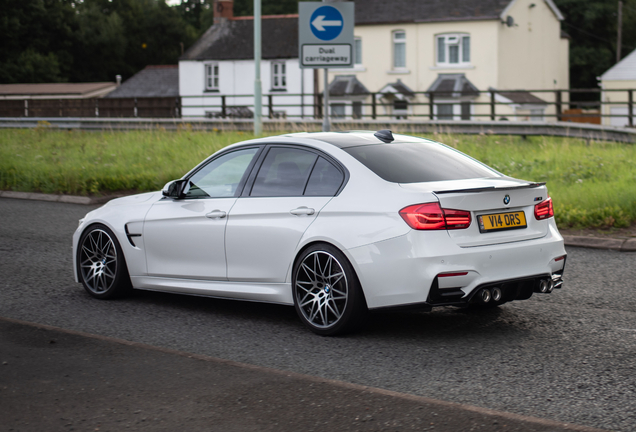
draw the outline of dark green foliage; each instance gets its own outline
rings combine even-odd
[[[70,0],[0,0],[0,34],[3,40],[0,44],[0,83],[21,82],[59,82],[68,81],[71,68],[74,35],[77,30],[74,2]]]
[[[118,73],[126,79],[148,65],[176,64],[183,50],[197,39],[199,28],[188,23],[178,9],[167,5],[164,0],[0,0],[0,32],[4,39],[0,47],[0,83],[113,81]]]
[[[597,78],[616,63],[618,17],[618,0],[555,0],[555,3],[566,18],[561,28],[571,36],[570,45],[570,88],[598,88]],[[636,48],[636,0],[623,0],[622,50],[621,57],[625,57]]]

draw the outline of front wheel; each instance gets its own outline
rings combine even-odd
[[[79,278],[87,292],[95,298],[106,299],[117,297],[127,293],[131,285],[124,257],[116,237],[109,228],[101,224],[97,224],[88,228],[82,235],[79,242],[77,254],[77,262]]]
[[[348,260],[339,250],[332,246],[324,244],[318,244],[310,247],[302,253],[295,264],[293,272],[293,292],[295,308],[302,322],[315,333],[321,335],[335,335],[350,331],[361,323],[367,310],[366,303],[360,284],[354,271]]]

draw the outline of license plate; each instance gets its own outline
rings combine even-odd
[[[504,230],[524,228],[528,226],[527,225],[525,214],[523,211],[513,212],[482,215],[478,216],[478,220],[480,232],[490,232]]]

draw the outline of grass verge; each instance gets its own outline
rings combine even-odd
[[[147,191],[160,189],[165,183],[182,175],[207,156],[232,143],[252,138],[252,135],[240,132],[231,133],[195,132],[186,129],[176,132],[160,130],[96,132],[64,131],[37,128],[32,130],[22,129],[0,130],[0,189],[20,191],[82,195],[108,194],[120,191]],[[464,152],[510,176],[535,181],[545,181],[554,200],[557,223],[563,228],[625,228],[636,222],[636,146],[617,143],[593,142],[569,138],[547,137],[528,137],[477,135],[432,135],[426,137],[448,144]]]

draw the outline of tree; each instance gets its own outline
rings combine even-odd
[[[570,88],[598,88],[597,78],[616,63],[617,22],[618,0],[555,0],[555,3],[565,17],[561,28],[571,36],[570,45]],[[636,49],[636,0],[623,0],[623,30],[622,57]]]
[[[4,39],[0,47],[0,82],[6,83],[29,82],[60,82],[67,81],[72,65],[73,34],[77,28],[75,5],[74,0],[0,0],[0,33]]]

